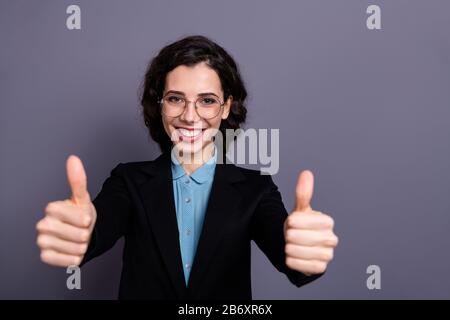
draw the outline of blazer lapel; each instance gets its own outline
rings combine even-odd
[[[163,260],[176,293],[179,298],[185,298],[186,286],[183,272],[179,241],[179,235],[176,217],[176,211],[174,203],[173,187],[172,182],[172,175],[170,167],[170,153],[164,153],[150,164],[143,168],[145,172],[150,174],[152,177],[140,186],[141,197],[146,211],[150,228],[153,232]]]
[[[245,179],[245,177],[238,168],[231,164],[221,164],[217,163],[213,182],[201,233],[188,283],[188,290],[189,296],[195,295],[196,289],[201,283],[203,276],[210,266],[210,260],[214,255],[222,237],[223,227],[227,222],[227,217],[238,209],[238,205],[241,201],[242,195],[234,184]]]

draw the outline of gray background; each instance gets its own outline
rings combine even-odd
[[[314,171],[316,180],[313,207],[335,217],[340,243],[326,276],[300,289],[290,284],[284,275],[278,273],[258,249],[253,250],[253,292],[256,299],[377,298],[450,298],[449,255],[450,191],[450,2],[442,0],[350,1],[243,1],[239,0],[215,1],[3,1],[0,5],[0,220],[0,298],[116,298],[120,272],[121,242],[112,250],[88,264],[82,271],[82,291],[70,291],[65,288],[66,270],[46,266],[40,262],[35,240],[35,224],[42,216],[46,202],[65,199],[69,194],[65,173],[65,159],[73,153],[82,157],[88,174],[90,193],[95,196],[112,168],[120,162],[150,160],[160,153],[149,139],[140,116],[137,91],[148,62],[162,46],[190,34],[204,34],[222,45],[237,59],[250,94],[248,128],[280,128],[281,144],[280,172],[273,178],[281,190],[286,207],[291,210],[294,200],[294,187],[299,170],[308,168]],[[366,9],[369,4],[381,5],[383,30],[371,31],[366,28]],[[382,289],[369,291],[366,287],[366,267],[372,264],[380,265],[382,272]],[[66,6],[80,4],[82,31],[66,30]]]

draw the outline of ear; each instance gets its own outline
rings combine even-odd
[[[224,106],[224,110],[221,117],[223,119],[227,119],[228,116],[231,108],[232,102],[233,104],[233,97],[230,95],[227,100],[227,101]]]

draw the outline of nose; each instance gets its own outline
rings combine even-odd
[[[188,122],[195,122],[199,120],[200,118],[198,114],[197,113],[195,106],[195,102],[187,101],[186,104],[187,104],[183,112],[180,117],[181,120]]]

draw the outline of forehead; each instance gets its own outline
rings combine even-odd
[[[213,92],[220,95],[222,91],[220,79],[216,71],[203,62],[192,66],[180,65],[167,74],[166,79],[165,91],[172,90],[181,91],[188,95],[194,96],[203,92]]]

